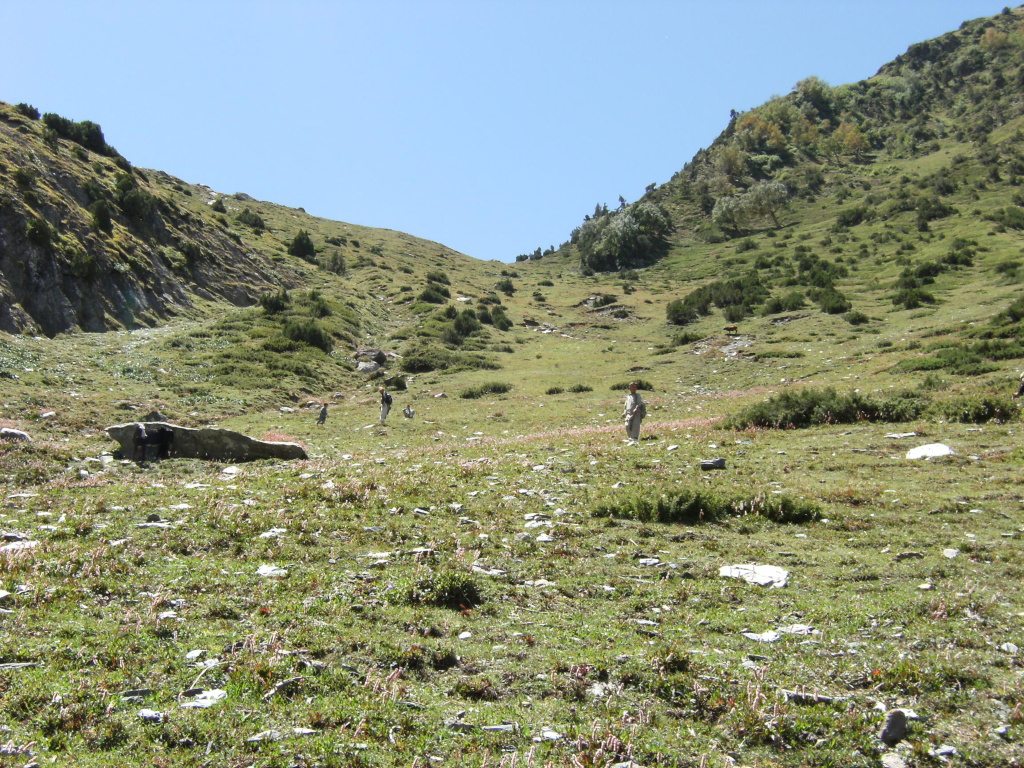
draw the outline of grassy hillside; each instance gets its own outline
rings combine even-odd
[[[650,210],[596,211],[589,229],[559,251],[511,265],[484,263],[407,235],[317,219],[291,209],[192,186],[155,171],[125,171],[156,198],[162,228],[142,229],[114,209],[111,232],[93,230],[87,203],[57,189],[51,173],[25,180],[15,141],[43,157],[45,122],[4,106],[4,221],[49,220],[56,235],[29,251],[3,241],[6,256],[73,269],[75,248],[95,248],[104,270],[131,257],[125,276],[172,285],[131,320],[103,308],[107,332],[0,336],[0,425],[30,432],[33,443],[0,443],[0,476],[5,484],[0,569],[0,708],[10,764],[310,766],[872,766],[1019,766],[1024,733],[1024,625],[1020,416],[1014,393],[1021,364],[1020,105],[1020,10],[918,45],[867,82],[834,88],[814,83],[741,116],[670,182],[637,202],[662,209],[670,225],[653,238],[629,236],[625,213],[659,227]],[[140,466],[116,455],[103,427],[142,418],[155,408],[183,426],[217,425],[306,446],[309,461],[234,465],[178,459]],[[100,162],[113,209],[116,159],[57,136],[47,149],[83,179]],[[639,446],[626,445],[621,414],[628,381],[637,380],[650,409]],[[789,583],[773,589],[722,575],[721,568],[750,562],[785,568]],[[907,737],[888,746],[877,735],[891,709],[910,713]],[[358,373],[352,352],[365,346],[390,353],[383,372]],[[201,234],[202,263],[174,262],[183,233]],[[377,423],[377,386],[388,381],[397,401],[386,426]],[[751,205],[752,189],[785,184],[778,206]],[[927,461],[906,458],[910,448],[945,443],[954,453]],[[725,470],[701,470],[702,459],[725,458]],[[325,426],[315,424],[321,402],[332,402]],[[848,143],[827,143],[841,124]],[[96,306],[121,307],[112,292]]]

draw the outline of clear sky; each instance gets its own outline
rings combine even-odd
[[[339,221],[405,231],[482,259],[514,260],[516,255],[562,243],[597,203],[633,202],[649,183],[664,183],[727,125],[730,109],[749,110],[813,74],[835,86],[869,77],[912,44],[956,29],[963,21],[998,13],[1007,3],[991,0],[254,0],[0,0],[0,101],[31,104],[43,111],[101,124],[107,141],[136,166],[161,170],[227,194],[240,192]]]

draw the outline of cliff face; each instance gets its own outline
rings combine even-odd
[[[53,335],[74,329],[96,331],[154,325],[171,316],[189,313],[197,299],[219,300],[242,306],[252,304],[261,292],[293,281],[287,267],[276,265],[234,233],[208,207],[203,188],[188,186],[164,173],[137,170],[112,150],[98,152],[54,133],[45,122],[0,102],[0,331]]]

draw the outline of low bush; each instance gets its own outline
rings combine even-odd
[[[897,422],[911,420],[920,416],[928,404],[919,393],[905,392],[884,400],[876,400],[856,392],[843,395],[831,388],[821,390],[809,388],[801,390],[788,390],[771,397],[767,401],[751,406],[728,418],[723,425],[730,429],[744,429],[750,427],[775,428],[800,428],[826,424],[845,424],[867,421]]]
[[[546,392],[547,395],[556,395],[561,394],[566,391],[561,387],[554,386],[547,389]]]
[[[513,387],[509,384],[498,382],[490,382],[474,387],[470,387],[462,391],[459,396],[464,399],[475,399],[483,397],[490,394],[503,394],[509,392]]]
[[[654,391],[653,385],[642,379],[634,379],[638,390],[649,391]],[[615,391],[628,390],[630,382],[621,382],[611,385],[610,390]]]
[[[968,396],[957,397],[935,404],[933,409],[936,414],[947,421],[976,424],[990,421],[1005,422],[1017,417],[1019,413],[1018,407],[1009,397],[986,395]]]
[[[475,579],[471,574],[450,570],[446,570],[407,580],[395,585],[401,602],[410,605],[424,605],[455,610],[471,609],[484,601],[483,595]]]
[[[593,391],[593,388],[587,385],[583,384],[576,384],[571,386],[568,391],[572,393],[580,393]]]
[[[330,334],[326,331],[313,319],[289,321],[284,324],[283,335],[290,340],[320,349],[329,354],[333,347],[333,340]]]
[[[630,519],[639,521],[689,525],[718,522],[731,518],[757,516],[779,523],[804,523],[816,521],[821,517],[820,507],[812,501],[778,494],[759,494],[751,498],[728,496],[705,489],[689,489],[681,491],[673,490],[656,497],[645,495],[631,495],[597,505],[592,512],[593,516]]]

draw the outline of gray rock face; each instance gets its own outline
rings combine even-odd
[[[174,437],[170,452],[171,458],[196,458],[215,461],[235,462],[265,459],[276,459],[291,460],[308,458],[305,450],[297,443],[285,442],[261,441],[231,430],[212,428],[196,429],[162,422],[133,422],[109,427],[105,430],[111,438],[120,444],[122,455],[126,458],[134,458],[135,452],[134,437],[139,423],[150,433],[161,428],[173,430]]]
[[[353,355],[357,361],[371,361],[377,363],[378,366],[384,366],[387,362],[387,356],[385,352],[379,349],[360,349]]]
[[[357,369],[360,373],[369,374],[376,373],[381,367],[379,364],[373,361],[362,361],[357,364]]]

